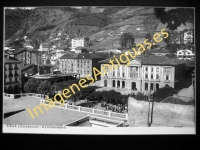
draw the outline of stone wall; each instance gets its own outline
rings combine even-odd
[[[195,107],[193,106],[188,105],[184,105],[165,103],[160,103],[154,102],[153,111],[153,119],[152,126],[161,126],[165,127],[170,126],[168,127],[179,126],[190,127],[194,127],[195,119]],[[136,99],[129,97],[128,102],[128,107],[129,111],[128,112],[129,118],[129,122],[130,126],[147,126],[147,121],[148,109],[149,103],[145,101],[136,100]]]

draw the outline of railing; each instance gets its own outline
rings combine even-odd
[[[79,106],[70,105],[66,104],[68,105],[65,105],[65,108],[76,110],[79,110]]]
[[[164,83],[170,83],[170,80],[164,80]]]
[[[80,107],[80,111],[82,112],[86,112],[93,113],[93,109],[84,107]]]
[[[94,109],[94,114],[105,115],[109,116],[109,112],[107,111],[102,110]]]
[[[113,112],[111,112],[110,115],[112,117],[123,118],[121,119],[126,118],[126,114],[117,113]]]
[[[112,79],[116,79],[116,76],[111,76]]]
[[[66,104],[62,105],[63,104],[59,102],[55,102],[54,100],[55,107],[64,108],[64,109],[68,109],[81,112],[93,114],[106,116],[108,117],[110,117],[126,120],[127,122],[128,118],[128,114],[114,113],[116,112],[107,111],[91,108],[89,108],[78,106]],[[45,100],[44,95],[45,94],[29,93],[14,94],[10,94],[4,93],[5,98],[6,97],[9,97],[15,99],[13,98],[27,97],[25,96],[31,97],[40,98],[41,103],[48,104],[49,104],[48,101]]]

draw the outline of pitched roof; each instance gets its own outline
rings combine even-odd
[[[139,55],[135,58],[134,58],[135,60],[140,61],[142,61],[140,62],[144,65],[165,65],[174,66],[174,65],[186,63],[186,61],[185,60],[181,60],[174,58],[173,59],[166,57],[162,56],[148,55]],[[104,64],[109,64],[110,59],[114,60],[113,63],[116,64],[117,64],[116,60],[115,60],[116,57],[121,64],[124,64],[122,63],[121,63],[119,57],[121,56],[119,55],[117,56],[115,56],[115,58],[113,57],[105,60],[99,61],[99,63]],[[129,59],[132,60],[134,59],[132,58],[131,58],[128,54]]]
[[[74,53],[68,53],[60,57],[60,59],[72,59],[76,58],[78,54]]]
[[[88,49],[86,47],[78,46],[80,47],[76,47],[75,50]]]
[[[104,58],[102,57],[97,54],[92,54],[88,53],[90,54],[79,54],[77,57],[77,59],[91,59],[100,58]]]
[[[97,54],[89,54],[91,53],[87,54],[79,54],[73,53],[70,53],[66,54],[63,56],[59,58],[61,59],[91,59],[100,58],[104,58],[102,57]]]
[[[9,59],[8,58],[4,58],[4,63],[21,63],[23,61]]]
[[[24,51],[30,51],[25,48],[21,48],[16,50],[13,52],[13,55],[20,53]]]
[[[22,70],[26,69],[33,66],[33,65],[37,66],[34,64],[28,64],[24,66],[20,69]]]

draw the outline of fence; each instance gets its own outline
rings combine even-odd
[[[54,103],[55,105],[53,106],[60,108],[68,109],[81,112],[93,114],[100,115],[104,116],[111,117],[119,119],[122,119],[127,121],[128,119],[128,114],[115,113],[115,112],[101,110],[92,108],[88,108],[79,106],[71,105],[67,104],[61,105],[63,103],[55,102]],[[44,99],[45,95],[43,94],[30,93],[14,94],[8,94],[4,93],[4,96],[9,97],[14,99],[15,98],[26,97],[24,96],[31,97],[40,98],[41,102],[41,103],[48,104],[50,104]]]
[[[14,98],[12,99],[23,97],[30,97],[43,98],[44,96],[44,94],[28,93],[14,94],[10,94],[4,93],[4,96],[7,97]]]
[[[101,110],[99,109],[89,108],[78,106],[66,104],[62,105],[64,106],[60,106],[61,104],[61,103],[53,102],[55,103],[55,107],[61,108],[68,109],[81,112],[92,114],[100,115],[114,118],[125,120],[127,121],[128,119],[128,114],[115,113],[115,112]],[[48,103],[48,102],[43,99],[41,99],[41,103],[49,104]]]

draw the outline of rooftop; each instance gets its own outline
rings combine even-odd
[[[32,78],[41,79],[46,79],[55,78],[67,76],[78,75],[80,74],[78,73],[67,73],[63,74],[65,73],[61,73],[59,74],[49,74],[35,75],[31,76]]]
[[[186,63],[186,61],[184,60],[182,60],[175,58],[172,59],[167,57],[162,56],[148,55],[140,55],[135,58],[134,59],[141,62],[144,65],[168,65],[173,66],[179,64]],[[115,57],[111,58],[105,60],[99,61],[99,63],[104,64],[104,63],[109,64],[110,59],[114,60],[114,64],[118,64],[117,63],[114,58]],[[133,58],[132,58],[128,55],[130,60],[133,60]],[[121,55],[116,56],[116,59],[117,57],[119,61],[119,56]],[[121,64],[123,64],[122,62]]]
[[[81,54],[70,53],[66,54],[63,56],[59,58],[61,59],[91,59],[100,58],[104,58],[100,56],[99,56],[96,54]]]

